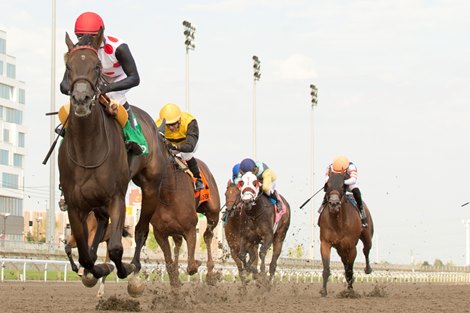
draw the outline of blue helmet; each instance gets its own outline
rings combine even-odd
[[[256,167],[256,165],[255,161],[249,158],[245,158],[240,164],[240,172],[244,173],[249,172],[247,171],[253,172]]]
[[[240,163],[238,163],[234,165],[232,169],[232,175],[233,177],[237,177],[239,175],[240,169]]]

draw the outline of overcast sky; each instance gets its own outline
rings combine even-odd
[[[470,2],[462,0],[446,1],[386,0],[360,1],[270,0],[182,1],[110,1],[57,1],[56,106],[68,100],[57,90],[64,71],[63,59],[65,31],[72,35],[75,18],[84,11],[95,11],[103,17],[107,34],[122,38],[128,43],[136,61],[141,78],[141,84],[128,93],[128,100],[156,117],[162,105],[170,101],[185,107],[185,52],[182,20],[190,20],[196,27],[196,50],[190,52],[190,111],[199,119],[200,141],[197,156],[208,164],[216,177],[222,196],[233,164],[252,155],[253,55],[260,56],[262,77],[257,86],[257,156],[276,172],[278,190],[290,201],[293,217],[285,249],[303,243],[307,252],[311,244],[310,205],[300,211],[299,206],[314,193],[309,187],[311,151],[311,113],[309,84],[318,86],[318,105],[314,111],[314,154],[315,190],[323,185],[325,168],[337,154],[346,154],[357,165],[361,190],[373,216],[376,230],[371,260],[404,263],[440,260],[465,265],[465,230],[462,220],[470,217],[470,206],[460,207],[470,199],[469,187],[470,167],[470,105]],[[28,129],[25,171],[26,209],[44,209],[47,196],[49,168],[41,164],[49,146],[49,120],[43,115],[50,109],[51,61],[51,1],[14,0],[0,2],[0,29],[7,31],[7,53],[16,57],[18,79],[26,82],[27,100],[25,119]],[[322,193],[315,200],[315,209],[320,205]],[[319,259],[319,248],[315,246],[315,257]],[[365,259],[358,253],[358,262]]]

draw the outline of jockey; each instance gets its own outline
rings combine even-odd
[[[103,40],[97,52],[102,65],[102,78],[98,88],[103,95],[106,94],[112,101],[117,102],[123,106],[127,112],[128,120],[123,127],[123,130],[127,146],[135,155],[144,155],[148,154],[148,150],[146,140],[142,133],[141,128],[134,116],[125,95],[132,88],[139,85],[140,79],[134,59],[127,44],[122,40],[118,38],[110,36],[103,36]],[[104,30],[104,23],[101,17],[97,14],[93,12],[84,12],[76,19],[75,26],[75,34],[79,39],[86,34],[94,36],[98,35],[101,28]],[[68,71],[66,69],[63,80],[60,85],[61,92],[66,95],[70,95],[70,83],[68,79]]]
[[[362,199],[360,190],[357,183],[357,169],[356,165],[352,162],[350,162],[348,158],[344,156],[339,156],[334,159],[333,163],[328,166],[326,172],[326,181],[324,189],[326,192],[326,185],[329,178],[331,172],[337,173],[341,173],[345,172],[345,178],[344,183],[348,191],[352,192],[353,196],[357,203],[360,213],[362,227],[366,228],[368,227],[367,218],[365,211],[363,207]],[[326,199],[326,193],[325,196],[324,202]]]
[[[238,163],[234,165],[232,169],[232,176],[231,181],[236,184],[241,180],[240,167],[240,163]]]
[[[187,162],[189,169],[196,179],[195,188],[196,191],[204,189],[204,185],[201,178],[196,158],[194,158],[194,154],[198,146],[199,130],[197,120],[190,114],[186,112],[182,112],[176,104],[168,103],[162,107],[159,114],[159,118],[156,122],[157,126],[161,125],[164,118],[166,123],[165,125],[164,136],[168,142],[169,149],[176,151],[181,158]]]
[[[282,202],[280,197],[275,187],[275,181],[277,177],[273,170],[268,167],[265,163],[261,162],[256,162],[250,158],[246,158],[240,162],[240,173],[241,177],[244,173],[251,171],[259,179],[262,185],[263,192],[270,197],[276,201],[276,206],[278,211],[282,211]]]

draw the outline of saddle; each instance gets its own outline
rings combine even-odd
[[[358,205],[352,193],[346,193],[345,196],[346,201],[348,202],[355,208],[359,215],[360,218],[361,216]],[[323,202],[318,211],[319,215],[318,218],[317,225],[320,226],[320,218],[324,208],[324,205]]]
[[[199,205],[209,200],[210,200],[210,189],[208,185],[208,183],[203,171],[201,169],[200,172],[201,178],[202,180],[204,185],[204,189],[199,191],[196,191],[194,196],[197,200]],[[188,166],[186,162],[179,157],[175,155],[172,154],[172,157],[177,167],[177,169],[181,170],[191,177],[192,181],[193,179],[193,184],[195,183],[196,179],[193,175],[194,174],[190,171]]]

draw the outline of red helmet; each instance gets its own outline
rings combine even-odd
[[[75,34],[79,35],[80,34],[91,34],[96,35],[101,27],[102,28],[104,29],[104,24],[102,18],[97,14],[93,12],[85,12],[80,15],[77,19],[75,23]]]

